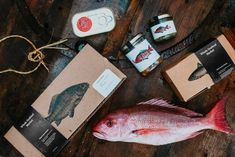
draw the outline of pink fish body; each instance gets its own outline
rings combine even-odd
[[[139,103],[135,106],[128,108],[115,111],[109,114],[102,120],[93,128],[93,135],[100,139],[111,141],[118,141],[139,143],[153,145],[162,145],[176,142],[192,138],[202,133],[202,130],[211,129],[223,132],[229,134],[235,134],[235,133],[229,126],[225,120],[224,113],[225,101],[225,97],[218,102],[209,114],[204,117],[200,114],[183,108],[171,105],[165,101],[160,99],[153,99],[146,102]]]

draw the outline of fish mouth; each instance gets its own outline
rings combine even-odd
[[[188,81],[193,81],[198,79],[194,76],[192,75],[191,75],[190,76],[188,79]]]
[[[82,84],[84,88],[85,89],[89,88],[89,84],[85,82],[86,83],[82,83]]]
[[[92,135],[100,139],[105,139],[104,135],[102,133],[95,131],[91,134],[94,134]]]

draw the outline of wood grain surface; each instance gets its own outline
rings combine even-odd
[[[225,95],[230,96],[226,106],[226,112],[227,118],[231,126],[235,129],[235,73],[234,73],[197,97],[186,103],[180,102],[165,80],[161,77],[161,71],[169,64],[178,60],[188,52],[192,50],[204,41],[223,32],[235,47],[235,29],[221,28],[221,16],[228,6],[228,0],[125,0],[75,0],[71,1],[63,0],[0,0],[0,38],[13,34],[17,34],[24,35],[35,43],[39,47],[60,38],[69,38],[69,41],[64,45],[73,49],[75,44],[78,40],[86,40],[96,49],[107,58],[114,57],[113,64],[128,76],[127,80],[89,121],[86,125],[79,130],[71,137],[70,142],[58,156],[65,157],[180,157],[235,157],[235,137],[209,130],[195,138],[181,142],[162,146],[152,146],[137,144],[118,142],[111,142],[100,140],[92,136],[91,131],[92,126],[110,111],[123,107],[133,105],[140,101],[147,100],[154,97],[162,97],[171,101],[177,105],[205,114],[211,110],[218,99]],[[2,137],[18,118],[23,115],[26,108],[31,105],[34,101],[55,78],[71,60],[74,54],[71,50],[65,53],[72,54],[66,56],[64,52],[51,50],[44,51],[46,57],[45,61],[49,67],[50,72],[47,72],[42,66],[39,70],[32,74],[24,76],[10,73],[0,75],[0,156],[7,157],[18,157],[22,156],[14,147]],[[199,26],[198,36],[197,40],[183,51],[176,55],[166,60],[147,77],[142,77],[130,64],[123,56],[120,50],[121,46],[133,36],[139,32],[143,32],[151,43],[160,51],[164,50],[178,43],[193,32]],[[106,6],[111,7],[114,11],[117,22],[115,29],[111,32],[80,39],[72,33],[71,22],[71,18],[75,13],[95,8]],[[8,41],[0,44],[0,69],[13,68],[25,71],[33,68],[37,65],[27,61],[27,52],[32,49],[25,42],[18,40],[12,39]],[[162,13],[170,13],[174,18],[178,32],[176,38],[160,44],[155,44],[150,35],[148,28],[148,20],[152,17]],[[206,18],[211,11],[213,16]],[[121,58],[121,60],[115,60],[115,58]]]

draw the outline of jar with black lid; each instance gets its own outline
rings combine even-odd
[[[160,56],[157,52],[151,45],[144,36],[143,34],[139,33],[129,41],[122,47],[122,50],[123,52],[126,56],[132,63],[139,72],[144,76],[146,76],[150,72],[157,67],[157,66],[162,60]]]
[[[170,39],[176,36],[177,32],[172,16],[171,16],[168,14],[161,14],[163,15],[153,17],[150,21],[150,28],[153,38],[156,42],[158,42]]]

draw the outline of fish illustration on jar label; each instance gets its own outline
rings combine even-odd
[[[160,27],[156,29],[154,33],[163,33],[171,28],[171,26],[167,25],[165,27],[161,26]]]
[[[136,64],[141,62],[146,59],[148,59],[149,55],[151,55],[151,53],[153,50],[154,49],[150,46],[147,47],[149,48],[141,51],[140,52],[136,57],[136,59],[132,61],[132,62]]]
[[[134,49],[128,53],[126,55],[131,62],[132,60],[132,62],[137,69],[137,70],[141,72],[143,71],[150,66],[160,58],[160,56],[149,43],[145,38],[140,44],[136,45]]]
[[[173,21],[166,21],[168,22],[161,23],[152,27],[151,26],[151,30],[154,40],[157,39],[158,39],[169,34],[175,33],[177,32]]]

